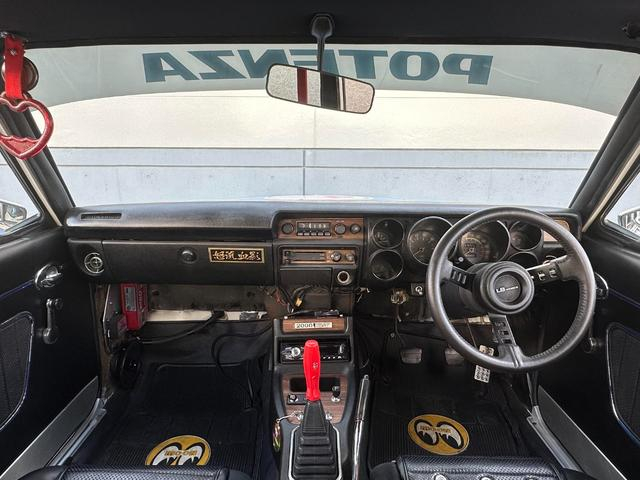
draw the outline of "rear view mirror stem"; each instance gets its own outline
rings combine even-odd
[[[318,71],[323,71],[323,59],[326,41],[326,40],[333,35],[334,23],[332,17],[328,14],[316,14],[313,18],[311,24],[311,34],[316,38],[317,46],[317,67]]]

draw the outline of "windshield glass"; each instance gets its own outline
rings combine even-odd
[[[324,58],[328,70],[372,83],[377,88],[371,112],[360,115],[317,109],[270,98],[264,91],[266,72],[273,63],[315,66],[315,46],[257,45],[173,45],[169,46],[113,46],[36,50],[27,53],[40,69],[41,81],[33,96],[50,104],[56,126],[49,146],[77,205],[140,202],[219,200],[291,196],[346,195],[385,201],[412,201],[436,203],[501,204],[568,206],[640,73],[640,59],[633,53],[550,46],[362,45],[330,45]]]

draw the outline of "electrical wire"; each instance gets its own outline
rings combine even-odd
[[[217,311],[212,313],[211,317],[203,323],[190,328],[178,333],[166,336],[148,338],[136,337],[143,345],[158,345],[178,340],[200,331],[215,323],[224,316],[224,312]]]
[[[220,361],[220,354],[222,350],[222,346],[216,350],[216,347],[221,340],[229,337],[246,338],[251,338],[260,336],[273,328],[273,323],[269,320],[264,320],[270,322],[266,327],[255,332],[246,333],[234,332],[230,332],[219,335],[211,344],[210,353],[214,367],[219,368],[221,373],[226,377],[235,383],[248,394],[253,406],[254,398],[253,387],[251,386],[249,377],[249,389],[235,378],[231,376],[225,371],[224,367]]]

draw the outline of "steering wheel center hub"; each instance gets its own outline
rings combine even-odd
[[[479,301],[491,312],[503,314],[512,314],[521,312],[529,306],[534,296],[534,284],[528,272],[521,266],[512,262],[498,262],[489,264],[476,273],[476,288],[474,289]]]

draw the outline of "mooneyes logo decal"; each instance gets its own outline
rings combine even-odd
[[[184,465],[195,466],[201,466],[205,465],[209,462],[211,451],[210,447],[207,441],[201,437],[190,435],[182,435],[165,440],[152,449],[146,458],[145,465],[150,466],[180,466]]]
[[[411,439],[420,447],[432,453],[440,455],[456,455],[461,453],[466,450],[469,444],[469,435],[466,429],[458,422],[450,418],[444,416],[433,414],[427,414],[415,417],[408,423],[408,432]]]

